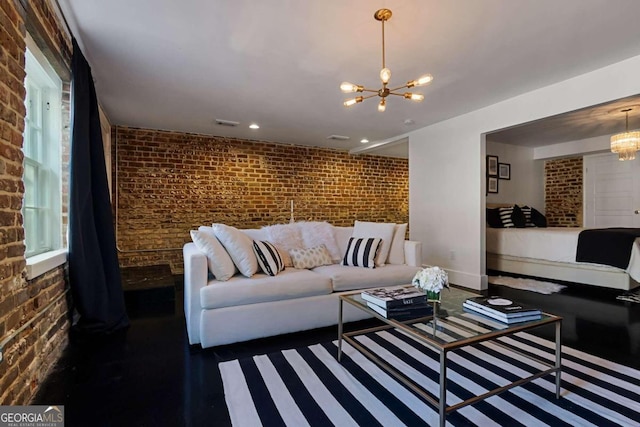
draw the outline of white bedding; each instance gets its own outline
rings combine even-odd
[[[504,229],[486,227],[486,252],[517,257],[538,259],[556,262],[589,265],[593,264],[575,262],[576,254],[579,233],[585,228],[513,228]],[[636,239],[633,246],[629,265],[625,271],[635,280],[640,282],[640,239]],[[611,269],[620,270],[614,267],[604,266]]]

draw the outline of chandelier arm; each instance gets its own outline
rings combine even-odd
[[[408,85],[406,84],[404,85],[390,89],[389,89],[391,92],[399,90],[404,88],[408,88]]]
[[[376,93],[377,95],[378,91],[379,90],[375,90],[363,88],[362,92],[369,92]]]
[[[365,96],[362,97],[363,100],[375,97],[375,96],[379,96],[377,95],[377,91],[375,91],[376,93],[371,95]]]
[[[404,97],[404,94],[399,93],[389,92],[389,95],[393,95],[397,96]]]

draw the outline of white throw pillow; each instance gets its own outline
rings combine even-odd
[[[296,248],[300,249],[304,248],[304,244],[301,231],[297,223],[291,224],[278,224],[262,227],[261,230],[264,230],[266,234],[266,238],[264,239],[275,245],[280,249],[281,248],[287,251]]]
[[[390,251],[396,224],[394,223],[385,223],[365,222],[356,220],[355,223],[352,237],[363,237],[367,238],[374,237],[380,238],[382,241],[375,260],[376,266],[383,266],[388,257]]]
[[[257,259],[253,250],[253,240],[244,233],[236,228],[222,224],[213,224],[213,228],[215,235],[226,250],[241,274],[247,277],[253,276],[258,271],[258,264]]]
[[[266,240],[266,234],[263,229],[241,229],[239,230],[248,236],[253,240]]]
[[[237,271],[233,262],[229,255],[223,246],[218,240],[210,227],[200,227],[199,230],[191,230],[190,234],[193,241],[200,251],[204,253],[207,259],[208,268],[217,280],[222,281],[228,281]]]
[[[327,222],[297,222],[298,226],[300,230],[305,248],[312,248],[324,244],[330,254],[333,261],[336,262],[341,261],[342,255],[334,235],[334,227]]]
[[[337,242],[339,249],[340,255],[341,253],[340,259],[342,259],[346,251],[349,241],[352,236],[353,231],[353,227],[346,227],[334,226],[334,236]]]
[[[407,223],[403,224],[396,224],[389,254],[387,260],[387,264],[401,265],[405,263],[404,246],[405,238],[408,225]]]
[[[276,276],[277,274],[285,269],[283,260],[277,248],[269,242],[265,241],[253,240],[253,249],[260,267],[263,272],[270,276]]]
[[[381,238],[359,238],[351,237],[349,242],[342,264],[346,266],[372,268],[376,267],[375,259],[381,245]]]
[[[293,262],[293,266],[298,269],[308,269],[324,265],[332,265],[331,255],[325,245],[320,245],[316,247],[305,249],[292,249],[289,253]]]

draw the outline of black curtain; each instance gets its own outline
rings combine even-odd
[[[74,325],[75,331],[93,334],[108,334],[127,327],[129,323],[125,307],[113,225],[113,219],[108,187],[103,145],[96,94],[90,68],[74,38],[72,64],[72,124],[70,170],[69,229],[69,278],[75,309],[78,315]]]

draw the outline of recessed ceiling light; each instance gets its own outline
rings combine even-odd
[[[258,124],[254,123],[253,123],[249,125],[249,128],[254,129],[258,129],[261,127]]]
[[[364,144],[364,143],[368,143],[369,141],[368,139],[364,138],[360,141],[360,142]]]

